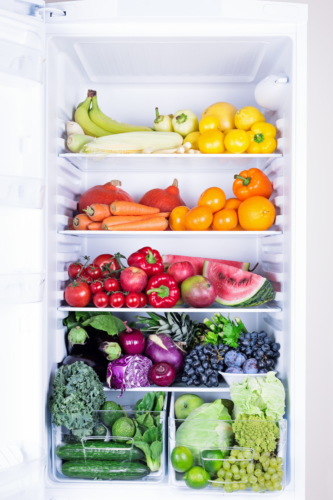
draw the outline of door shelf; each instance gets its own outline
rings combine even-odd
[[[236,154],[146,154],[111,154],[107,155],[97,154],[63,153],[58,156],[66,159],[73,165],[79,169],[86,172],[109,171],[116,170],[119,168],[123,171],[153,171],[157,172],[175,170],[182,170],[191,172],[196,171],[201,172],[209,170],[213,171],[255,168],[263,170],[277,158],[282,157],[282,154],[277,153],[265,155],[261,154],[256,155]]]
[[[159,313],[174,312],[183,313],[181,312],[190,313],[208,313],[221,312],[221,310],[225,313],[248,313],[246,312],[261,313],[265,312],[270,313],[279,313],[283,310],[274,301],[270,303],[248,308],[236,307],[230,307],[219,305],[218,303],[214,303],[210,308],[192,308],[186,306],[170,308],[153,308],[149,307],[141,308],[116,308],[108,307],[104,308],[88,307],[81,308],[72,307],[67,305],[59,306],[57,310],[67,312],[81,311],[102,312],[110,312],[117,313],[121,312],[146,313],[152,312]]]
[[[283,234],[282,231],[277,230],[263,231],[189,231],[103,231],[65,230],[59,230],[58,234],[69,235],[78,237],[82,236],[90,238],[102,237],[105,238],[111,237],[116,238],[136,238],[146,237],[153,238],[195,238],[202,237],[204,234],[205,239],[212,238],[243,238],[247,239],[252,238],[263,237],[261,238]]]

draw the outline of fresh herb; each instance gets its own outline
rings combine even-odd
[[[53,423],[58,426],[64,425],[71,430],[73,435],[80,438],[92,435],[93,428],[97,421],[97,411],[105,401],[105,397],[102,385],[96,373],[93,369],[82,362],[76,362],[71,365],[63,366],[56,372],[55,378],[53,384],[53,394],[49,399],[50,410],[53,416]]]
[[[206,334],[204,340],[206,344],[209,343],[216,345],[222,343],[230,346],[230,347],[238,348],[238,340],[242,333],[247,333],[247,330],[240,318],[236,317],[233,322],[228,314],[228,318],[225,318],[221,313],[217,313],[210,319],[214,320],[212,321],[207,318],[203,321],[208,330]]]
[[[73,328],[75,326],[90,326],[96,329],[106,331],[109,335],[114,336],[118,334],[126,329],[124,322],[118,318],[113,316],[112,313],[104,312],[75,311],[75,313],[71,313],[68,317],[63,320],[63,324],[69,329]]]

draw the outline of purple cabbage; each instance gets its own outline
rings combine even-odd
[[[184,360],[187,353],[176,344],[168,335],[162,333],[160,334],[155,334],[149,335],[146,339],[146,347],[144,353],[146,356],[152,360],[154,364],[162,362],[166,362],[172,365],[175,369],[178,375],[182,369],[184,365]]]
[[[152,361],[143,355],[135,354],[137,355],[126,355],[109,363],[107,369],[107,384],[109,388],[116,389],[121,389],[122,393],[127,388],[142,387],[146,387],[150,385],[148,375],[152,365]]]

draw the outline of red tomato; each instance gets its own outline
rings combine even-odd
[[[122,308],[125,302],[125,298],[123,294],[124,293],[118,292],[117,293],[111,294],[110,297],[110,305],[115,308]]]
[[[93,296],[93,302],[96,307],[101,308],[107,307],[109,304],[109,298],[107,294],[103,292],[99,292]]]
[[[109,254],[102,254],[94,259],[93,264],[101,268],[103,276],[107,276],[110,272],[111,271],[119,270],[120,266],[117,262],[113,255]]]
[[[136,292],[131,292],[126,296],[125,301],[125,303],[127,307],[132,308],[136,308],[140,306],[140,294]]]
[[[91,293],[94,294],[101,292],[103,292],[103,287],[102,282],[98,281],[94,282],[93,282],[89,285]]]
[[[115,292],[120,291],[120,286],[118,281],[114,278],[109,278],[104,281],[104,290],[107,292]]]
[[[140,299],[140,303],[139,307],[142,308],[146,306],[147,302],[147,297],[144,293],[140,292],[142,293],[139,293]]]
[[[83,264],[76,262],[75,263],[71,263],[69,267],[68,268],[68,274],[71,279],[75,279],[83,267]]]
[[[88,284],[88,286],[91,282],[92,284],[93,278],[91,277],[87,274],[85,269],[84,269],[77,278],[77,281],[82,281]]]
[[[88,284],[81,281],[76,281],[67,286],[64,293],[64,297],[67,303],[72,307],[83,307],[87,306],[91,299],[91,293]]]
[[[93,264],[90,264],[90,265],[86,267],[85,272],[88,276],[96,280],[100,278],[102,274],[100,267],[97,266]]]

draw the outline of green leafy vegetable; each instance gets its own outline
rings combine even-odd
[[[155,426],[155,422],[152,415],[148,412],[147,413],[135,416],[138,423],[139,424],[144,427],[149,428],[153,427]]]
[[[81,437],[92,435],[93,428],[97,421],[97,416],[96,412],[105,401],[105,397],[103,387],[96,373],[93,369],[82,362],[76,362],[71,365],[63,366],[57,372],[53,384],[53,394],[50,398],[49,402],[50,410],[53,416],[53,422],[58,426],[64,425],[71,430],[74,436]]]
[[[155,400],[155,392],[151,391],[146,393],[143,398],[138,401],[134,407],[134,410],[139,411],[139,410],[148,411],[153,411]]]
[[[210,343],[214,345],[218,345],[219,343],[223,343],[231,347],[238,348],[238,340],[242,332],[243,333],[247,333],[247,330],[244,325],[240,318],[236,317],[234,321],[230,320],[230,315],[226,319],[221,313],[217,313],[210,319],[214,320],[212,321],[207,318],[203,321],[208,330],[206,334],[204,340],[206,344]]]
[[[266,377],[246,377],[242,383],[233,383],[230,388],[230,392],[231,398],[237,408],[237,412],[245,414],[270,417],[274,420],[278,420],[283,417],[285,410],[285,393],[283,385],[280,380],[275,377],[275,372],[267,372]]]
[[[120,318],[115,317],[110,314],[109,315],[99,314],[98,316],[94,316],[86,320],[82,324],[82,326],[87,326],[89,325],[97,329],[105,331],[110,335],[117,335],[121,332],[126,329],[124,322],[119,319]]]

